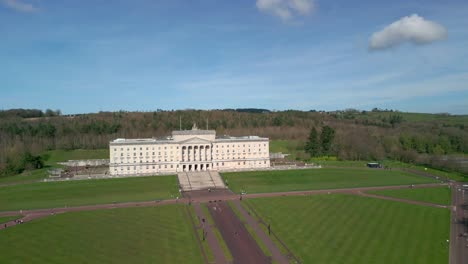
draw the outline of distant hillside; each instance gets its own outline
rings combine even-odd
[[[352,109],[341,111],[326,112],[289,110],[273,112],[266,109],[255,109],[229,109],[205,111],[199,110],[140,112],[128,112],[124,111],[74,115],[60,115],[60,111],[27,109],[16,109],[0,111],[0,170],[5,168],[21,154],[27,151],[37,154],[53,149],[84,149],[107,148],[109,141],[118,137],[133,138],[168,136],[172,130],[179,129],[181,119],[181,129],[190,129],[193,123],[197,123],[198,127],[205,128],[207,120],[210,129],[215,129],[218,135],[228,134],[233,135],[258,135],[278,139],[306,141],[310,131],[314,126],[319,132],[325,124],[335,129],[336,134],[331,151],[340,159],[349,160],[379,160],[387,158],[409,162],[413,162],[448,168],[455,170],[464,170],[460,166],[449,163],[454,155],[458,157],[468,154],[468,115],[431,114],[409,113],[375,109],[371,111],[360,111]],[[299,159],[308,159],[305,155]]]

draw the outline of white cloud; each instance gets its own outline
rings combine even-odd
[[[287,20],[291,18],[295,15],[306,15],[313,11],[315,7],[314,0],[257,0],[256,5],[259,10],[279,17],[284,20]]]
[[[0,0],[0,1],[3,5],[7,7],[15,10],[21,12],[30,13],[38,11],[39,9],[31,4],[21,2],[20,0]]]
[[[413,43],[418,45],[431,43],[435,41],[442,40],[447,38],[447,32],[446,28],[439,24],[425,19],[415,14],[404,17],[385,27],[383,30],[373,33],[370,39],[369,48],[372,50],[378,50],[391,48],[399,45],[405,42]]]

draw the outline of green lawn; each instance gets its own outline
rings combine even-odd
[[[48,177],[47,167],[42,169],[34,170],[30,171],[26,171],[20,174],[4,177],[0,177],[0,184],[9,184],[24,183],[28,182],[39,181]]]
[[[399,198],[426,202],[445,205],[449,205],[451,202],[451,189],[447,187],[438,187],[434,188],[422,188],[412,189],[408,188],[406,189],[390,190],[368,191],[368,193],[386,196]]]
[[[86,180],[59,182],[44,182],[2,187],[0,189],[0,211],[59,207],[85,205],[118,202],[140,201],[162,199],[178,196],[178,182],[176,176],[154,176],[152,177],[143,177],[112,179]]]
[[[435,208],[343,194],[322,195],[250,199],[245,201],[254,207],[264,220],[270,222],[272,230],[290,249],[304,263],[336,263],[357,264],[366,263],[413,264],[448,263],[448,245],[450,221],[450,211],[446,209]]]
[[[57,162],[62,162],[70,160],[93,159],[109,159],[109,149],[78,149],[74,150],[56,150],[46,151],[43,155],[46,159],[45,164],[51,166],[57,166]]]
[[[200,247],[196,239],[195,233],[188,219],[188,215],[183,205],[168,205],[155,207],[117,209],[59,214],[40,219],[0,231],[0,247],[3,251],[0,255],[0,263],[134,263],[204,263]]]
[[[273,153],[281,152],[284,154],[291,154],[286,158],[290,160],[295,160],[297,156],[298,157],[301,158],[305,158],[309,156],[305,154],[304,147],[305,142],[297,140],[270,140],[269,147],[269,151]]]
[[[17,215],[19,216],[14,216],[0,217],[0,223],[4,223],[9,221],[21,218],[23,216]]]
[[[324,168],[320,169],[295,170],[281,171],[264,171],[223,173],[222,175],[231,190],[237,193],[244,190],[248,193],[257,193],[289,191],[324,189],[343,188],[377,186],[415,184],[432,182],[436,181],[431,179],[396,170],[356,169]]]
[[[43,179],[48,178],[48,174],[47,170],[52,168],[63,167],[62,165],[57,164],[57,162],[62,162],[70,160],[89,159],[109,159],[109,149],[97,149],[93,150],[81,149],[75,150],[53,150],[44,152],[42,156],[45,160],[45,168],[31,171],[26,171],[20,174],[4,177],[0,177],[0,184],[6,184],[25,183],[35,181],[39,181]]]

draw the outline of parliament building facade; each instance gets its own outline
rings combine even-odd
[[[139,139],[116,139],[110,142],[110,162],[109,167],[111,175],[148,175],[162,173],[215,170],[220,171],[227,170],[265,168],[270,167],[269,152],[269,139],[256,136],[248,136],[236,137],[226,136],[216,137],[215,130],[198,130],[195,125],[191,130],[172,131],[172,136],[160,139],[151,138]]]

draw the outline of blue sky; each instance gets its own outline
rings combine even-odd
[[[463,114],[468,114],[468,2],[459,0],[428,1],[270,0],[171,0],[95,1],[49,0],[0,0],[0,109],[18,108],[61,109],[63,113],[79,113],[114,110],[201,109],[257,107],[278,110],[291,109],[318,110],[390,108],[404,111]],[[380,36],[375,35],[377,45],[370,41],[378,31]],[[420,23],[420,27],[411,28],[412,22]]]

